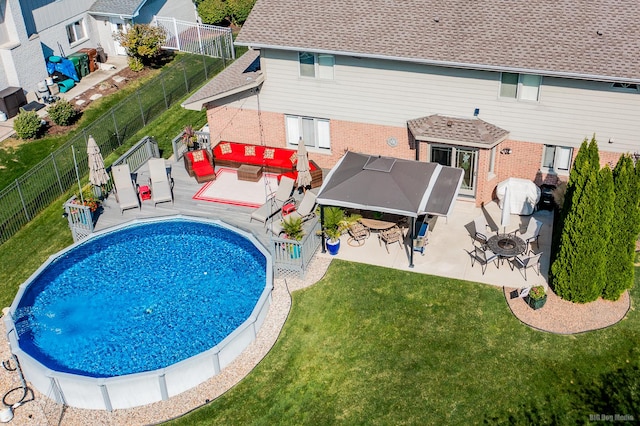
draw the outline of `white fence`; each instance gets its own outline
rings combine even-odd
[[[218,58],[229,59],[235,59],[235,54],[231,29],[223,27],[177,20],[170,17],[155,17],[154,22],[155,25],[164,29],[168,35],[162,48],[200,54]]]

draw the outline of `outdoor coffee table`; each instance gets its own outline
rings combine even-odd
[[[241,181],[245,181],[256,182],[260,180],[262,176],[262,167],[258,166],[249,165],[243,164],[237,170],[237,179]]]
[[[527,246],[526,242],[521,238],[513,234],[498,234],[491,237],[487,240],[487,245],[491,251],[504,261],[504,259],[512,258],[522,253],[526,250]]]

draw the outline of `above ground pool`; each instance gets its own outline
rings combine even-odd
[[[166,399],[198,384],[216,374],[254,340],[268,309],[272,285],[271,260],[267,250],[252,236],[218,222],[179,217],[170,219],[138,221],[97,234],[51,257],[20,289],[5,320],[12,350],[17,355],[25,376],[40,392],[68,405],[84,408],[101,409],[127,408]]]

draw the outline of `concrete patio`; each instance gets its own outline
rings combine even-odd
[[[547,285],[553,215],[552,211],[536,211],[533,216],[543,222],[539,240],[539,247],[534,243],[532,248],[535,252],[542,251],[541,266],[541,275],[537,275],[534,269],[527,270],[527,281],[518,269],[512,270],[507,260],[497,268],[494,262],[489,264],[483,276],[481,266],[477,263],[472,267],[469,252],[474,247],[469,233],[473,230],[472,220],[483,213],[495,232],[500,219],[501,211],[495,201],[481,208],[475,207],[473,202],[460,199],[455,204],[452,215],[448,218],[440,217],[429,237],[424,255],[414,252],[414,268],[409,268],[410,242],[408,236],[402,248],[399,244],[389,245],[389,254],[379,241],[377,233],[373,231],[363,246],[353,247],[347,243],[348,235],[342,235],[340,252],[334,257],[318,249],[317,256],[377,265],[390,268],[484,283],[496,286],[516,288],[534,285]],[[113,194],[103,202],[103,210],[97,221],[96,230],[104,229],[117,224],[139,218],[181,214],[218,219],[252,233],[266,246],[270,246],[271,235],[262,223],[249,221],[252,208],[194,200],[193,195],[205,184],[199,184],[186,173],[183,163],[167,159],[167,165],[171,166],[174,183],[174,203],[161,203],[154,207],[153,201],[143,201],[141,209],[125,210],[122,214]],[[531,216],[512,215],[507,231],[524,230]],[[140,186],[148,183],[148,171],[145,164],[137,173],[137,182]]]

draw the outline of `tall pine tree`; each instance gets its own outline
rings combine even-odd
[[[638,181],[632,159],[627,155],[622,155],[613,172],[615,199],[611,230],[611,240],[608,247],[607,260],[607,281],[602,295],[604,299],[617,300],[624,291],[632,287],[634,282],[634,269],[635,243],[640,230],[640,219]]]
[[[569,179],[561,223],[562,228],[558,253],[551,267],[551,279],[555,292],[564,299],[582,303],[592,301],[598,298],[603,290],[605,271],[605,246],[608,242],[604,232],[599,228],[602,223],[599,219],[604,197],[600,197],[601,183],[608,179],[603,175],[601,180],[597,146],[595,135],[588,144],[586,138],[576,157]],[[613,201],[609,195],[609,202]]]

